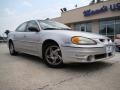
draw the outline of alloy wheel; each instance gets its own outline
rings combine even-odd
[[[48,64],[52,65],[56,65],[54,66],[61,64],[62,62],[62,57],[60,48],[57,46],[49,46],[46,50],[45,54],[45,58]]]

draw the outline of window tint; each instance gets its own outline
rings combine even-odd
[[[30,27],[37,28],[39,31],[39,27],[38,24],[34,21],[30,21],[29,23],[28,21],[27,29],[28,32],[30,32],[28,29]]]
[[[22,24],[15,30],[18,32],[25,32],[27,24],[26,22]]]

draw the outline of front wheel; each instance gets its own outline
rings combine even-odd
[[[61,50],[60,50],[59,46],[55,45],[50,45],[46,47],[44,55],[44,59],[46,64],[51,67],[58,67],[62,66],[63,63]]]

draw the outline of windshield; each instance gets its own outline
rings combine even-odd
[[[61,23],[55,22],[56,21],[43,20],[44,21],[40,20],[38,21],[40,25],[43,30],[69,30],[72,29],[67,26]]]

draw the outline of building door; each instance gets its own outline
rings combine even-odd
[[[86,25],[85,24],[81,24],[80,29],[80,31],[86,32]]]

